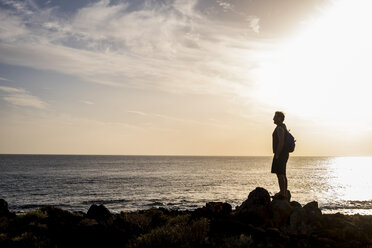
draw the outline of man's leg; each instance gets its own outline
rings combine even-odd
[[[282,175],[284,176],[285,186],[285,192],[287,198],[288,196],[288,183],[286,175]]]
[[[280,194],[287,197],[287,179],[286,175],[281,174],[277,174],[278,181],[280,190]]]

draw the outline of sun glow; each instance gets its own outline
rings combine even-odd
[[[370,27],[372,17],[369,12],[372,7],[372,1],[340,1],[335,3],[323,16],[313,22],[300,34],[290,41],[283,44],[273,54],[271,50],[269,62],[265,56],[265,61],[257,72],[257,79],[258,91],[256,95],[260,100],[276,108],[280,108],[288,112],[295,113],[301,116],[330,123],[342,121],[350,127],[354,127],[361,122],[372,122],[370,107],[372,103],[370,92],[372,85],[372,72],[370,68],[372,63],[372,33]]]

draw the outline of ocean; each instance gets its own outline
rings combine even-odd
[[[257,187],[265,187],[271,195],[279,191],[276,176],[270,173],[272,157],[221,157],[187,156],[113,156],[79,155],[0,155],[0,197],[8,202],[10,211],[23,212],[45,205],[52,205],[73,211],[87,211],[92,204],[103,204],[112,212],[133,211],[157,207],[185,210],[198,208],[211,201],[220,201],[230,203],[234,208],[246,200],[249,193]],[[316,200],[324,213],[372,214],[372,157],[290,157],[287,167],[288,186],[293,200],[303,204]]]

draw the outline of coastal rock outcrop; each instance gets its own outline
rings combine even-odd
[[[299,247],[304,248],[319,247],[368,248],[372,247],[372,216],[332,214],[322,214],[317,202],[310,202],[303,206],[297,202],[274,197],[271,199],[270,195],[266,189],[258,187],[249,194],[247,200],[235,209],[228,203],[218,202],[209,202],[203,207],[193,210],[182,211],[160,208],[113,214],[103,205],[92,205],[86,214],[82,212],[71,212],[51,206],[46,206],[24,213],[16,214],[9,212],[8,205],[5,200],[0,200],[0,247],[127,247],[131,248],[152,247],[225,247]]]
[[[102,204],[100,205],[92,204],[87,213],[87,217],[91,219],[95,219],[98,223],[106,225],[111,225],[113,222],[113,217],[109,210],[103,205]]]
[[[193,216],[196,217],[206,217],[211,218],[228,216],[230,215],[232,211],[232,207],[230,204],[221,202],[208,202],[204,207],[196,209],[193,213]]]
[[[9,214],[8,204],[4,199],[0,199],[0,216],[5,216]]]
[[[287,200],[273,200],[270,205],[270,209],[272,214],[272,221],[275,227],[276,226],[280,226],[287,225],[288,223],[293,210],[293,208]]]
[[[265,189],[258,186],[256,189],[249,193],[247,200],[243,202],[241,206],[237,206],[235,212],[235,216],[239,219],[243,220],[247,223],[257,225],[266,225],[269,220],[271,216],[270,209],[270,196],[269,192]]]

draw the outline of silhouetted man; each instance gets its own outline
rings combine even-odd
[[[277,126],[274,131],[272,136],[273,138],[273,149],[274,157],[272,163],[272,167],[271,172],[276,174],[277,176],[280,190],[279,194],[284,197],[288,199],[288,193],[287,186],[288,188],[286,173],[286,166],[289,156],[289,152],[285,145],[285,132],[287,132],[286,125],[282,122],[284,122],[285,116],[283,112],[277,111],[274,116],[273,121]]]

